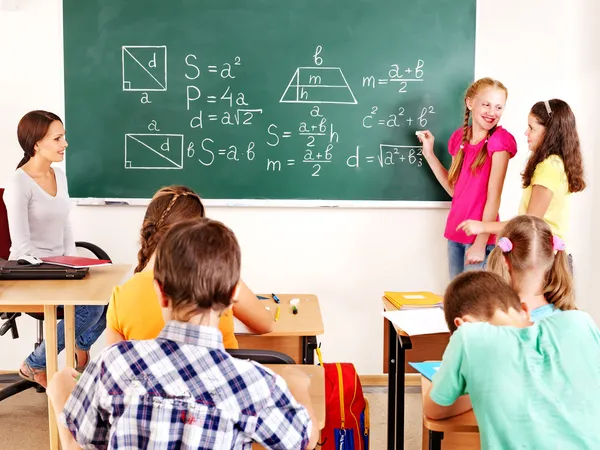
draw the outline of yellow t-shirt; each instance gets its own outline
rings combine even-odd
[[[519,215],[526,214],[531,197],[533,185],[537,185],[542,186],[552,191],[553,195],[549,206],[543,218],[549,225],[553,233],[566,241],[568,232],[570,212],[570,195],[568,181],[562,158],[557,155],[551,155],[540,163],[537,166],[532,177],[531,184],[523,190],[522,199],[519,208]]]
[[[153,339],[157,337],[165,325],[162,313],[162,309],[159,304],[153,284],[153,271],[146,271],[135,274],[132,278],[122,285],[114,288],[107,311],[107,325],[124,336],[125,340],[140,340]],[[224,348],[237,349],[238,343],[234,333],[233,315],[230,308],[220,318],[219,329],[223,336]]]

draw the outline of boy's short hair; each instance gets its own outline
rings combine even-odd
[[[220,222],[204,218],[199,218],[194,220],[182,222],[173,226],[165,235],[157,247],[153,278],[159,283],[164,294],[172,303],[173,310],[189,311],[193,315],[194,311],[211,309],[222,311],[231,304],[235,288],[240,279],[241,253],[237,240],[233,232]]]
[[[447,288],[444,295],[444,310],[446,322],[451,333],[458,329],[454,322],[455,318],[470,315],[485,321],[490,320],[498,309],[507,313],[511,307],[518,311],[522,310],[520,298],[517,294],[499,275],[485,271],[469,271],[461,274],[454,279]]]

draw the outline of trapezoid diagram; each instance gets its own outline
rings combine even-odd
[[[341,69],[337,67],[299,67],[295,72],[280,100],[281,103],[340,104],[356,104],[358,103]]]

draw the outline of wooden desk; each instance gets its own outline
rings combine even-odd
[[[446,419],[438,420],[429,419],[423,413],[423,450],[441,450],[443,441],[443,450],[458,450],[479,449],[480,445],[479,430],[473,409],[460,415]],[[423,400],[432,383],[426,378],[421,375],[421,385]]]
[[[326,416],[325,409],[325,397],[324,374],[324,370],[322,367],[313,365],[298,365],[294,366],[290,366],[297,368],[307,374],[311,379],[311,384],[309,390],[311,401],[318,425],[320,430],[324,428]],[[276,373],[285,377],[282,373],[288,365],[265,365]],[[254,450],[260,449],[264,448],[256,443],[252,446]]]
[[[408,371],[415,372],[408,364],[409,361],[418,362],[429,360],[441,360],[449,339],[449,333],[441,333],[414,337],[412,338],[403,330],[394,326],[391,321],[384,318],[384,372],[388,371],[388,419],[387,440],[388,450],[404,449],[404,426],[405,404],[404,392],[405,388],[405,376]],[[384,297],[382,297],[384,311],[394,311],[398,309]],[[411,358],[407,359],[406,350],[411,350]]]
[[[314,352],[317,347],[316,336],[323,334],[324,328],[319,304],[317,296],[308,294],[277,294],[281,306],[279,321],[275,322],[273,331],[262,335],[236,334],[240,348],[251,349],[266,349],[279,351],[291,356],[299,364],[314,364]],[[260,294],[270,299],[260,301],[265,307],[269,307],[274,319],[278,304],[272,299],[270,294]],[[295,298],[299,299],[298,314],[294,315],[289,301]]]
[[[131,269],[131,265],[113,265],[93,268],[83,280],[3,280],[0,284],[0,312],[43,312],[45,316],[44,329],[46,344],[47,377],[49,382],[56,372],[58,364],[57,343],[57,306],[64,305],[66,365],[70,367],[75,367],[74,353],[75,349],[75,306],[84,305],[104,306],[109,302],[113,287],[122,283]],[[49,403],[49,420],[50,450],[59,450],[58,431],[57,424],[52,407]]]

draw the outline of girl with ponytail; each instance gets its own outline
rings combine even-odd
[[[437,179],[452,198],[452,205],[448,216],[444,235],[448,240],[448,260],[451,279],[466,270],[482,268],[495,242],[495,236],[488,233],[472,237],[456,227],[462,222],[469,219],[488,221],[498,220],[498,215],[502,190],[509,160],[517,153],[516,141],[513,136],[498,124],[502,116],[507,97],[507,90],[501,82],[488,78],[483,78],[474,82],[467,90],[464,102],[465,109],[463,126],[455,131],[449,139],[448,150],[452,157],[452,163],[449,171],[444,167],[434,153],[434,136],[427,130],[420,132],[418,136],[423,145],[423,154]]]
[[[563,239],[552,233],[550,226],[542,219],[531,215],[516,216],[506,224],[496,247],[490,254],[488,262],[488,270],[502,276],[517,292],[522,302],[527,304],[533,322],[563,310],[577,309],[575,304],[572,279],[568,264],[568,257]]]
[[[140,233],[141,246],[138,255],[138,262],[134,276],[123,285],[114,289],[107,311],[107,341],[108,345],[124,340],[143,340],[156,338],[166,323],[153,285],[154,275],[154,257],[157,246],[169,229],[179,223],[205,217],[205,208],[199,196],[189,188],[182,186],[169,186],[161,189],[154,195],[146,212]],[[234,332],[233,316],[235,316],[254,332],[260,334],[272,331],[273,318],[241,279],[238,294],[233,307],[233,315],[230,309],[224,312],[220,319],[219,328],[223,336],[223,343],[226,348],[238,348]]]

